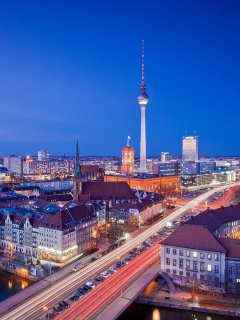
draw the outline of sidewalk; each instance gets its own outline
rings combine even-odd
[[[191,291],[183,291],[180,287],[176,287],[176,292],[170,292],[169,287],[165,284],[160,284],[156,282],[150,285],[135,302],[144,304],[160,306],[168,308],[174,308],[194,311],[196,312],[200,312],[225,315],[235,317],[237,318],[240,317],[240,297],[235,302],[235,298],[228,296],[223,296],[213,297],[208,294],[202,294],[194,293]]]

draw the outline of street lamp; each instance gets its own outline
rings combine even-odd
[[[107,237],[107,227],[110,227],[110,224],[106,223],[106,239]]]
[[[44,312],[48,312],[47,315],[47,319],[49,320],[49,316],[48,307],[47,306],[43,306],[43,310]]]

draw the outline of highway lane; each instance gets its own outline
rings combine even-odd
[[[127,284],[128,287],[135,279],[135,276],[146,271],[149,267],[156,263],[158,259],[157,256],[158,251],[157,248],[157,243],[155,245],[144,251],[141,255],[136,257],[128,264],[124,266],[114,274],[112,274],[109,278],[105,280],[97,287],[89,293],[73,306],[70,308],[64,311],[64,313],[58,317],[60,320],[71,319],[71,320],[86,319],[94,314],[98,309],[111,302],[121,294],[121,286],[124,294],[124,288]],[[160,270],[160,263],[159,268]]]
[[[199,203],[210,197],[215,191],[219,191],[231,186],[239,184],[239,182],[229,185],[225,185],[209,191],[195,198],[181,208],[175,211],[141,233],[134,238],[129,240],[123,245],[77,272],[73,273],[57,282],[52,284],[43,291],[25,301],[9,312],[0,318],[4,320],[13,320],[38,319],[42,309],[46,304],[50,307],[52,306],[65,297],[72,293],[85,282],[90,279],[95,275],[99,273],[117,260],[119,256],[122,256],[145,240],[156,232],[163,228],[167,222],[172,221],[180,217],[183,213],[185,211],[194,207]]]

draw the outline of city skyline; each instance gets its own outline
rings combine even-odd
[[[140,116],[137,98],[141,81],[141,41],[145,39],[145,80],[150,100],[147,108],[146,123],[147,156],[160,155],[162,151],[168,151],[174,155],[181,155],[181,140],[183,135],[193,135],[195,129],[199,139],[199,155],[238,155],[238,139],[236,129],[239,110],[238,103],[240,99],[239,86],[240,63],[239,58],[240,44],[236,41],[238,34],[240,5],[236,0],[229,3],[223,1],[203,3],[198,1],[160,3],[153,1],[147,4],[134,1],[117,3],[100,3],[94,0],[91,5],[60,1],[52,1],[44,6],[39,1],[29,4],[14,2],[2,4],[0,15],[0,37],[2,50],[0,52],[1,83],[0,90],[1,122],[0,131],[0,154],[36,155],[38,150],[46,149],[53,155],[74,155],[74,138],[78,133],[80,155],[113,155],[120,156],[127,135],[132,136],[131,144],[135,149],[136,156],[140,155]]]

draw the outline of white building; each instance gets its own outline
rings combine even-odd
[[[184,138],[183,136],[182,147],[182,161],[198,161],[198,136],[185,136]]]
[[[239,243],[240,221],[240,205],[213,210],[208,210],[191,219],[179,227],[171,234],[161,242],[162,247],[161,252],[161,269],[167,273],[175,282],[183,284],[191,284],[197,286],[204,286],[213,288],[216,290],[226,291],[230,293],[238,292],[240,295],[240,256]]]

